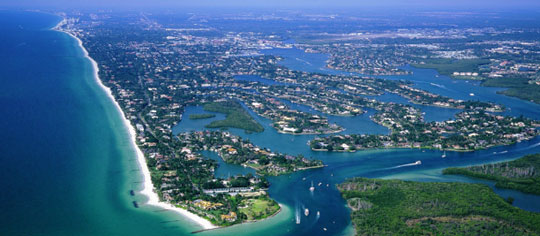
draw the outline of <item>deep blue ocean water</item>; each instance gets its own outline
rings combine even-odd
[[[140,189],[141,178],[127,132],[112,102],[94,81],[91,65],[73,39],[63,33],[47,30],[60,21],[58,17],[40,13],[0,11],[0,129],[0,189],[0,235],[139,235],[143,234],[186,235],[199,227],[180,216],[141,204],[141,208],[133,208],[132,201],[145,202],[140,196],[130,196],[128,191]],[[230,131],[274,151],[299,154],[323,160],[328,167],[271,178],[269,194],[283,206],[283,211],[272,219],[201,233],[203,235],[337,235],[351,233],[349,212],[334,185],[347,178],[357,176],[407,179],[425,181],[454,181],[479,182],[468,178],[440,175],[440,169],[450,166],[462,166],[514,159],[529,153],[540,152],[540,138],[510,146],[469,153],[448,152],[446,158],[441,158],[441,152],[430,150],[375,150],[352,153],[336,153],[312,152],[306,144],[314,135],[298,136],[277,133],[267,120],[249,111],[265,128],[265,132],[248,134],[235,128]],[[415,86],[456,98],[467,98],[472,90],[478,95],[474,98],[502,103],[511,108],[508,114],[540,118],[540,106],[512,98],[496,94],[497,89],[480,87],[475,83],[435,77],[435,71],[411,69],[415,74],[407,77],[387,77],[391,79],[407,79],[415,82]],[[314,71],[324,70],[325,55],[307,54],[300,50],[271,50],[285,57],[283,64],[294,69]],[[366,114],[355,118],[329,117],[330,121],[345,126],[350,133],[388,133],[387,129],[373,123]],[[539,197],[508,190],[494,189],[503,197],[511,196],[515,198],[515,205],[528,210],[539,211]],[[183,120],[174,128],[174,132],[204,129],[205,124],[224,117],[220,114],[214,118],[202,120]],[[431,107],[423,107],[424,112],[434,120],[448,119],[456,110],[430,111]],[[217,175],[252,172],[241,167],[220,163]],[[294,220],[297,209],[309,208],[312,213],[309,217],[301,216],[301,223],[297,225]],[[188,107],[183,117],[202,112],[202,107]],[[394,168],[420,159],[423,165]],[[393,95],[383,95],[378,98],[408,102]],[[288,104],[297,109],[311,111],[309,107],[296,104]],[[317,189],[312,194],[308,189],[313,180]],[[218,158],[213,153],[204,153],[210,158]],[[321,212],[320,219],[315,214],[316,210]]]

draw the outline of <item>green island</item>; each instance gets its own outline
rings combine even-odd
[[[226,114],[226,118],[223,120],[214,121],[204,127],[211,128],[236,128],[243,129],[247,132],[255,132],[259,133],[265,131],[261,124],[254,120],[249,114],[238,102],[234,101],[226,100],[228,101],[219,101],[208,103],[204,105],[204,110],[213,112],[217,112],[221,113]]]
[[[338,188],[350,209],[352,222],[356,230],[356,235],[538,235],[540,231],[540,214],[527,211],[514,207],[496,194],[487,186],[479,184],[459,183],[435,183],[359,178],[354,178],[339,184]]]
[[[189,119],[193,120],[206,119],[213,118],[217,115],[214,114],[204,113],[202,114],[193,114],[189,115]]]
[[[461,168],[448,168],[443,170],[443,174],[448,174],[463,175],[478,178],[496,181],[496,187],[502,188],[513,189],[528,193],[536,194],[540,195],[540,174],[538,171],[540,168],[540,153],[525,156],[515,160],[507,162],[480,165]]]
[[[517,77],[519,78],[495,78],[484,80],[481,85],[489,87],[499,87],[508,88],[505,90],[496,92],[502,94],[509,96],[515,97],[533,102],[540,104],[540,85],[535,83],[530,83],[529,79],[523,78]]]

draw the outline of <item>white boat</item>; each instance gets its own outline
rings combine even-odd
[[[319,181],[318,186],[321,186],[323,184],[320,182]]]
[[[313,185],[313,180],[311,183],[311,187],[309,189],[312,193],[315,189],[315,187]]]
[[[473,93],[468,94],[471,96],[475,96],[475,94]]]
[[[445,158],[446,156],[446,152],[444,151],[443,155],[440,157]]]
[[[419,160],[415,162],[414,165],[420,165],[423,163]]]
[[[305,216],[308,216],[309,214],[309,210],[307,207],[304,211]]]
[[[318,210],[317,212],[317,217],[321,216],[320,215],[320,212]]]

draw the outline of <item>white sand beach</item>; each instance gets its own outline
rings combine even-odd
[[[129,130],[132,147],[136,150],[137,160],[144,178],[143,189],[139,192],[148,198],[146,204],[155,206],[174,211],[186,217],[192,221],[203,227],[203,229],[212,229],[217,227],[207,220],[195,214],[183,209],[175,207],[171,204],[160,201],[158,196],[154,189],[150,174],[144,155],[136,143],[136,132],[134,127],[126,117],[120,106],[114,98],[110,89],[103,84],[98,75],[99,70],[97,62],[90,57],[87,50],[84,47],[81,40],[73,34],[64,30],[60,29],[60,26],[66,22],[63,19],[59,24],[52,29],[55,30],[66,33],[77,41],[80,48],[82,49],[85,56],[92,63],[95,80],[99,85],[107,94],[109,98],[113,101],[119,113],[122,117],[124,125]]]

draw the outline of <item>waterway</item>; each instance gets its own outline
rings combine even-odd
[[[455,181],[486,184],[492,187],[502,198],[513,197],[515,206],[531,211],[540,212],[540,197],[511,190],[495,188],[492,182],[464,177],[442,175],[442,169],[453,166],[465,166],[511,160],[527,154],[540,152],[540,137],[510,146],[496,147],[481,151],[465,153],[459,152],[447,152],[446,158],[442,158],[442,152],[434,150],[400,149],[371,150],[352,153],[332,153],[311,151],[306,143],[316,135],[295,136],[277,133],[271,126],[271,121],[261,117],[250,111],[253,117],[265,127],[265,132],[248,134],[239,129],[229,129],[230,132],[248,139],[257,145],[269,148],[274,151],[295,154],[323,160],[328,166],[324,168],[300,172],[289,175],[270,178],[271,186],[269,190],[270,196],[288,208],[277,216],[281,219],[287,219],[284,223],[272,228],[272,233],[277,234],[304,235],[346,235],[352,233],[349,212],[334,185],[347,178],[359,176],[378,178],[394,178],[419,181]],[[407,66],[406,69],[412,71],[413,75],[401,76],[381,76],[381,78],[397,80],[407,80],[413,82],[415,87],[457,99],[471,99],[499,103],[509,108],[504,114],[517,116],[522,115],[535,119],[540,119],[540,105],[495,93],[501,88],[490,88],[479,86],[478,82],[458,81],[437,74],[435,70],[421,69]],[[264,50],[263,53],[278,55],[284,58],[280,63],[292,69],[315,72],[337,74],[350,74],[323,68],[327,56],[322,54],[309,54],[295,48]],[[373,123],[369,118],[369,113],[352,118],[328,116],[330,120],[348,129],[343,133],[368,133],[383,134],[388,132],[385,128]],[[424,111],[426,121],[440,121],[450,119],[461,110],[410,104]],[[222,233],[226,234],[239,233],[248,229],[255,233],[266,233],[260,229],[268,230],[266,223],[262,221],[254,224],[236,226],[207,234]],[[187,129],[203,130],[206,123],[222,118],[217,117],[210,120],[200,120],[184,125],[183,121],[175,128],[176,132]],[[309,208],[312,213],[318,211],[322,214],[319,218],[312,215],[306,217],[301,215],[301,224],[295,224],[295,209],[299,208]],[[406,99],[393,93],[372,97],[381,101],[411,104]],[[292,108],[317,114],[321,114],[309,107],[285,101]],[[187,107],[186,114],[203,112],[201,107]],[[316,185],[316,189],[312,194],[309,190],[312,180]],[[423,163],[420,165],[407,165],[419,160]],[[223,165],[219,168],[229,169],[228,165]],[[474,98],[469,93],[475,93]]]
[[[195,224],[176,214],[146,206],[140,195],[130,196],[130,190],[139,191],[141,178],[127,131],[112,102],[95,82],[91,64],[84,56],[76,41],[63,33],[49,30],[61,19],[50,15],[32,12],[5,12],[0,12],[0,79],[2,83],[0,87],[0,163],[4,169],[0,173],[0,188],[4,190],[0,197],[0,227],[5,235],[155,235],[186,235],[199,228]],[[203,235],[348,235],[352,233],[349,212],[334,185],[347,178],[357,176],[406,179],[424,181],[453,181],[476,182],[480,181],[462,177],[441,175],[441,169],[450,166],[463,166],[514,159],[526,154],[540,152],[540,138],[508,146],[470,153],[448,152],[445,159],[440,151],[403,149],[362,151],[354,153],[331,153],[311,151],[306,143],[316,135],[295,136],[277,133],[270,125],[270,121],[249,111],[265,128],[265,132],[248,134],[239,129],[228,129],[233,133],[248,139],[257,145],[269,148],[273,151],[296,154],[323,160],[329,166],[271,178],[270,196],[283,205],[283,211],[268,220],[199,233]],[[414,82],[417,87],[455,98],[467,99],[472,91],[476,99],[501,103],[510,108],[508,114],[540,119],[539,105],[496,94],[497,88],[484,88],[473,82],[455,81],[442,76],[436,77],[435,71],[410,68],[415,74],[385,79],[404,79]],[[279,63],[294,69],[312,71],[318,70],[336,72],[324,69],[325,55],[304,53],[296,49],[280,49],[264,53],[276,53],[286,58]],[[343,133],[365,133],[384,134],[389,131],[369,120],[369,113],[352,118],[328,116],[330,120],[348,129]],[[204,126],[213,120],[225,118],[221,113],[212,119],[188,120],[189,114],[202,113],[202,107],[188,107],[181,122],[173,129],[175,133],[196,130],[205,130]],[[531,211],[540,211],[539,197],[508,190],[494,189],[501,196],[515,198],[515,205]],[[252,173],[250,169],[223,163],[215,153],[203,153],[206,157],[218,160],[220,166],[216,172],[218,176]],[[456,111],[450,110],[442,116],[438,110],[429,111],[430,107],[422,107],[427,119],[440,120],[451,118]],[[297,208],[308,208],[312,214],[300,217],[300,225],[295,222]],[[407,103],[394,95],[382,95],[377,99]],[[309,107],[288,103],[291,107],[312,112]],[[419,160],[423,161],[421,165],[405,165]],[[309,192],[312,180],[315,184],[315,192]],[[141,203],[139,208],[133,207],[133,200]]]

